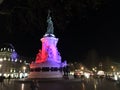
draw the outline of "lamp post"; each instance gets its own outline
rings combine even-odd
[[[24,76],[25,78],[25,73],[26,67],[24,65],[23,70]]]
[[[25,73],[26,68],[25,65],[23,68],[23,69]]]
[[[114,66],[111,66],[112,72],[113,74],[114,70]]]
[[[92,69],[94,74],[96,75],[97,71],[97,67],[93,67]]]

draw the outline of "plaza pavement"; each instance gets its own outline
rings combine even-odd
[[[113,81],[110,81],[105,79],[101,81],[102,80],[97,79],[99,80],[93,79],[87,79],[82,81],[81,79],[72,79],[68,80],[70,79],[65,80],[49,79],[38,79],[40,80],[36,79],[38,80],[39,88],[36,90],[68,90],[66,89],[71,90],[120,90],[120,87],[116,85],[117,84]],[[31,86],[31,81],[33,80],[29,79],[18,79],[20,80],[16,79],[18,80],[11,79],[11,80],[8,84],[8,82],[6,79],[3,85],[0,85],[0,90],[32,90],[30,84]]]

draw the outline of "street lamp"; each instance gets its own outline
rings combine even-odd
[[[112,70],[114,67],[115,66],[111,66]]]
[[[24,65],[23,69],[25,74],[26,67]]]
[[[111,66],[113,76],[115,73],[116,67],[115,66]]]
[[[84,67],[82,65],[81,70],[84,70]]]
[[[23,73],[25,78],[25,73],[26,67],[24,65],[23,69]]]

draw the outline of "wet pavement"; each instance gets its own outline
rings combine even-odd
[[[1,85],[0,83],[0,90],[120,90],[120,88],[116,83],[115,81],[112,81],[104,79],[103,80],[97,79],[89,79],[83,80],[79,79],[63,80],[39,80],[37,83],[37,87],[39,88],[33,89],[30,87],[34,85],[32,83],[31,85],[31,80],[26,80],[22,79],[24,80],[11,80],[9,83],[6,79],[5,82]]]

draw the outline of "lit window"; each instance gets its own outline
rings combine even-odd
[[[3,48],[1,48],[1,51],[3,51]]]
[[[23,60],[20,60],[20,64],[22,61]]]
[[[6,57],[4,57],[4,60],[6,60]]]
[[[14,61],[14,59],[11,60]]]
[[[16,72],[16,70],[13,71]]]
[[[2,75],[6,77],[8,75],[5,73]]]
[[[9,47],[8,50],[9,52]]]
[[[17,62],[17,59],[15,59],[15,62]]]
[[[12,50],[15,51],[15,49]]]
[[[10,61],[10,58],[8,58],[8,61]]]
[[[6,50],[6,48],[3,49]]]
[[[9,71],[12,72],[12,69]]]
[[[0,76],[2,76],[2,73],[0,73]]]
[[[19,73],[21,72],[20,70]]]
[[[1,63],[3,60],[1,57],[0,59]]]

